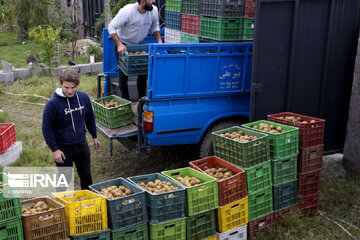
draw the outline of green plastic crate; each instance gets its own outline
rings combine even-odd
[[[186,238],[186,219],[184,218],[183,219],[168,221],[163,223],[157,224],[155,224],[149,223],[150,240],[185,240]]]
[[[100,123],[110,128],[115,128],[123,126],[133,122],[133,114],[130,101],[126,100],[114,95],[109,96],[100,98],[92,100],[93,104],[95,119]],[[114,100],[122,105],[112,108],[106,108],[99,103],[102,101],[109,101]]]
[[[70,239],[73,240],[89,240],[93,239],[100,240],[109,240],[111,239],[110,234],[110,230],[105,230],[107,231],[104,231],[93,233],[77,236],[70,236]]]
[[[299,150],[298,146],[299,146],[298,136],[299,130],[298,128],[281,124],[263,120],[253,122],[241,125],[242,127],[250,129],[259,132],[264,133],[269,135],[270,149],[270,159],[277,159],[287,157],[294,154],[297,154]],[[285,131],[284,133],[276,134],[271,133],[259,130],[260,129],[253,129],[252,126],[257,125],[258,127],[260,123],[265,123],[274,125],[276,129],[279,125]]]
[[[296,179],[295,181],[289,182],[279,185],[273,187],[273,199],[274,211],[276,211],[287,208],[296,204],[297,204],[298,200],[298,193],[297,189],[298,187],[298,182]]]
[[[20,202],[20,199],[18,194],[14,193],[12,198],[5,197],[3,192],[0,192],[0,223],[22,216],[22,210]],[[0,180],[1,182],[5,182],[7,175],[4,173],[0,173]],[[4,185],[0,187],[1,191],[6,191],[10,190],[9,186],[5,183]]]
[[[166,10],[174,11],[179,12],[181,12],[181,0],[166,0],[166,7],[165,5]]]
[[[273,209],[273,200],[272,187],[269,187],[265,189],[248,195],[249,218],[249,221],[256,219],[269,214],[272,213]]]
[[[294,155],[284,158],[276,160],[272,160],[272,169],[273,185],[277,185],[296,180],[297,178],[297,154],[294,154]]]
[[[148,238],[148,232],[147,223],[144,223],[137,225],[130,227],[129,227],[114,231],[111,231],[111,239],[114,240],[147,240]]]
[[[242,40],[253,40],[254,26],[254,18],[244,18],[243,21],[243,25]]]
[[[243,168],[248,168],[258,164],[270,160],[269,149],[269,144],[268,135],[247,129],[236,126],[229,128],[217,131],[212,133],[213,137],[213,150],[215,155],[227,161]],[[258,137],[253,141],[246,143],[242,143],[238,141],[225,137],[221,136],[221,134],[229,132],[239,131],[241,130],[245,134]]]
[[[8,221],[10,220],[5,221],[0,223],[0,239],[3,240],[22,240],[24,239],[22,221],[20,217],[15,219]]]
[[[243,19],[239,18],[220,18],[208,17],[200,16],[200,35],[203,37],[222,41],[233,40],[242,40]]]
[[[118,61],[118,65],[124,74],[128,76],[147,75],[148,71],[148,59],[149,45],[143,44],[145,45],[127,45],[126,47],[127,51],[123,55],[119,55]],[[142,54],[132,55],[128,54],[131,52],[144,52],[147,54]]]
[[[176,180],[177,177],[182,177],[186,176],[195,177],[199,179],[201,183],[195,186],[191,187],[186,187],[186,197],[187,195],[186,204],[186,215],[190,216],[209,211],[213,209],[218,208],[218,186],[216,178],[214,178],[189,167],[185,167],[187,168],[183,168],[160,172],[169,178]]]
[[[199,43],[199,36],[191,34],[181,32],[181,43]]]
[[[196,15],[200,15],[200,0],[182,0],[181,3],[181,12],[183,13]],[[168,4],[167,1],[166,4]]]
[[[216,211],[212,210],[207,212],[189,217],[186,218],[187,232],[186,237],[188,240],[197,239],[204,239],[208,237],[212,236],[216,234],[215,213],[215,212]]]
[[[264,189],[271,187],[272,183],[271,161],[267,161],[267,162],[256,165],[250,168],[245,169],[246,173],[246,179],[248,195]]]

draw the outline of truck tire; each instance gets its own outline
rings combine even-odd
[[[223,121],[216,124],[207,130],[199,144],[199,150],[198,154],[199,158],[203,158],[214,155],[213,154],[212,139],[212,132],[227,128],[234,126],[240,126],[241,122],[237,121],[229,120],[225,120],[227,121]]]

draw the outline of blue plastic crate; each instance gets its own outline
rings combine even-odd
[[[141,188],[129,182],[123,178],[119,178],[111,180],[91,185],[89,188],[96,193],[100,194],[101,189],[106,187],[113,186],[119,186],[121,185],[131,190],[133,194],[128,196],[111,200],[107,199],[107,204],[108,220],[109,226],[112,230],[116,230],[122,228],[127,227],[145,222],[148,220],[146,202],[146,198],[145,191]],[[124,201],[132,200],[128,203]]]
[[[146,183],[158,179],[162,181],[166,181],[179,188],[179,190],[158,194],[154,194],[146,190],[146,198],[149,221],[152,223],[157,223],[171,220],[181,218],[185,216],[185,188],[180,184],[158,173],[152,173],[154,174],[143,175],[131,177],[128,178],[130,182],[132,182],[135,184],[142,182]],[[169,197],[168,198],[169,194],[173,194],[173,197]]]
[[[146,75],[148,71],[148,59],[149,45],[144,44],[146,45],[127,45],[126,47],[127,51],[123,55],[119,54],[118,65],[121,70],[128,76],[137,75]],[[133,55],[129,54],[135,52],[145,52],[146,54]]]
[[[298,200],[298,193],[297,189],[298,185],[298,181],[296,179],[295,181],[289,182],[279,185],[273,186],[273,201],[274,211],[277,211],[294,205],[297,204]]]
[[[166,28],[169,28],[177,30],[181,30],[181,14],[182,13],[168,10],[165,10],[165,24]]]

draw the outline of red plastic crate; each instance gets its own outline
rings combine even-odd
[[[303,115],[297,114],[290,112],[282,112],[284,113],[273,114],[267,116],[269,121],[297,127],[299,128],[299,147],[300,149],[308,147],[317,146],[323,144],[324,132],[325,120],[323,119],[316,118]],[[280,117],[284,117],[286,116],[291,116],[300,117],[303,121],[307,121],[309,123],[298,123],[278,118]],[[314,123],[310,123],[311,119],[316,121]]]
[[[298,161],[298,174],[305,173],[313,171],[322,169],[323,155],[323,145],[319,145],[319,146],[301,149],[299,150]]]
[[[318,171],[314,171],[307,173],[302,174],[298,174],[298,195],[304,197],[315,194],[318,194],[320,189],[321,172],[320,170]]]
[[[182,32],[196,35],[200,36],[200,16],[188,14],[181,14],[181,30]]]
[[[15,129],[14,124],[12,123],[0,123],[0,153],[4,153],[5,152],[16,142]]]
[[[274,224],[274,214],[272,213],[270,214],[269,214],[260,218],[253,220],[248,223],[248,237],[249,239],[253,239],[256,235],[257,232],[269,227]]]
[[[255,16],[255,0],[245,0],[244,9],[244,18],[254,18]]]
[[[242,169],[220,158],[215,156],[211,156],[206,158],[193,161],[189,163],[189,166],[201,172],[205,173],[204,167],[213,168],[227,168],[232,171],[234,175],[226,179],[218,181],[219,206],[223,206],[243,198],[247,196],[247,192],[246,177],[245,170]]]
[[[319,193],[315,194],[314,194],[306,196],[299,196],[298,201],[299,208],[304,215],[311,215],[315,214],[318,208],[319,197]]]
[[[276,211],[272,214],[274,214],[274,223],[278,223],[282,221],[283,217],[289,213],[290,212],[291,212],[295,211],[299,209],[299,205],[297,204],[294,205],[289,207],[278,211]]]

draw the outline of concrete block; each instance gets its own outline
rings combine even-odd
[[[30,75],[30,70],[27,68],[19,68],[21,69],[17,69],[13,71],[14,77],[16,79],[22,79]]]
[[[1,73],[0,76],[0,84],[3,84],[9,86],[13,84],[14,80],[14,76],[12,72],[10,73]]]
[[[22,151],[22,142],[18,141],[17,141],[4,153],[0,154],[0,166],[3,167],[8,166],[11,164],[16,162],[20,157],[20,155]]]
[[[69,67],[65,66],[61,66],[59,67],[54,69],[53,74],[54,77],[59,77],[62,72]]]
[[[12,64],[9,62],[2,60],[2,68],[4,73],[8,73],[12,72]]]
[[[90,74],[91,72],[91,68],[90,64],[79,64],[78,67],[79,65],[80,72],[78,73],[83,74]]]
[[[69,68],[73,69],[79,73],[80,73],[80,69],[78,65],[76,66],[72,66]]]
[[[91,64],[91,72],[95,74],[98,74],[103,72],[103,64],[102,62],[98,62],[98,63]]]

